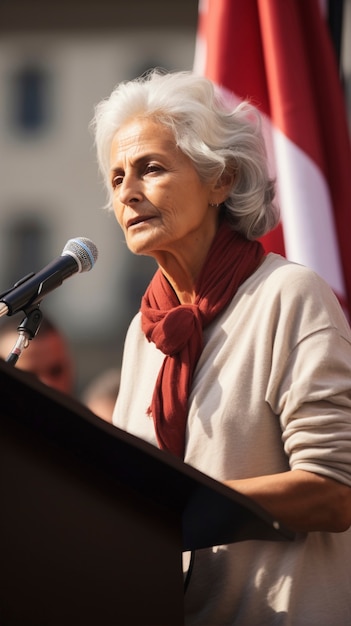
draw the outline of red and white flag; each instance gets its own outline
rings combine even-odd
[[[351,308],[351,152],[344,96],[341,88],[335,56],[319,0],[200,0],[194,69],[198,73],[205,75],[229,93],[234,102],[247,99],[259,109],[264,118],[264,128],[272,175],[277,178],[278,199],[281,211],[281,222],[277,229],[262,239],[266,250],[282,253],[291,260],[311,267],[328,282],[338,297],[347,315]]]

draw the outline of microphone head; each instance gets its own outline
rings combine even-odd
[[[68,240],[63,250],[62,255],[70,255],[75,259],[79,267],[79,272],[83,272],[91,270],[95,263],[98,257],[98,252],[94,243],[86,237],[76,237]]]

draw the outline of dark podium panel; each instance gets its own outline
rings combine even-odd
[[[0,535],[0,624],[24,626],[119,626],[180,626],[183,622],[183,579],[181,563],[182,551],[250,539],[277,541],[293,539],[293,535],[250,500],[188,466],[180,460],[101,420],[79,403],[52,390],[0,360],[0,496],[1,500]]]

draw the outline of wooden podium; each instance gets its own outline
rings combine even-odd
[[[0,531],[0,623],[9,626],[180,626],[183,622],[183,596],[182,551],[251,539],[274,541],[291,540],[294,536],[249,499],[210,478],[174,457],[98,418],[79,403],[50,389],[23,372],[0,360],[0,496],[1,500]]]

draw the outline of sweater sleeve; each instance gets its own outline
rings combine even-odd
[[[319,277],[312,273],[297,272],[295,286],[287,285],[282,297],[283,304],[275,336],[273,353],[279,355],[273,360],[271,392],[270,396],[273,400],[273,408],[280,417],[283,444],[292,470],[301,469],[324,475],[351,486],[351,333],[345,318],[331,290]],[[289,301],[289,288],[295,295]]]
[[[281,417],[284,448],[289,458],[291,469],[302,469],[322,474],[351,485],[351,436],[350,345],[334,331],[324,331],[305,339],[291,356],[289,368],[293,375],[289,388],[283,395]]]

